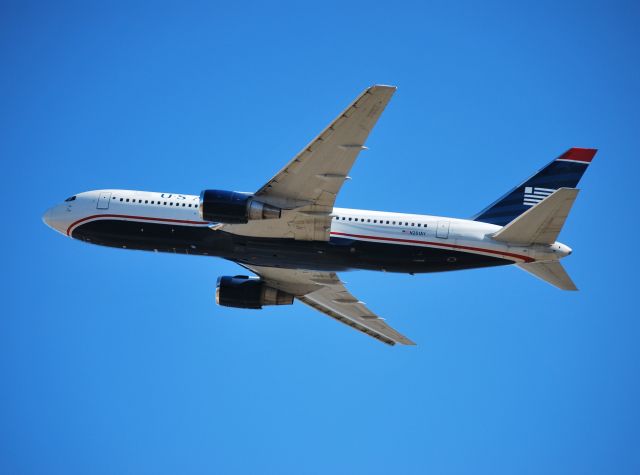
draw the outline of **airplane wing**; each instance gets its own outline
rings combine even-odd
[[[325,129],[300,152],[279,172],[255,193],[256,199],[283,209],[282,218],[275,220],[251,221],[247,224],[235,225],[224,225],[224,230],[239,234],[266,237],[287,237],[302,240],[328,240],[331,216],[336,197],[342,186],[360,151],[366,148],[364,143],[397,88],[392,86],[374,85],[363,92]]]
[[[297,269],[288,269],[264,267],[241,264],[261,277],[267,285],[292,294],[300,301],[313,308],[355,329],[389,345],[398,343],[406,345],[415,345],[415,343],[386,324],[384,320],[370,310],[347,290],[335,273]]]

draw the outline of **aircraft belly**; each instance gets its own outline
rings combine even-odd
[[[119,220],[97,220],[77,226],[71,237],[95,244],[121,248],[177,253],[215,256],[251,265],[271,267],[298,268],[332,271],[360,269],[407,273],[418,273],[435,272],[512,264],[510,260],[461,251],[430,247],[382,243],[333,237],[330,241],[299,241],[291,239],[259,238],[243,236],[212,230],[206,226],[194,226]]]

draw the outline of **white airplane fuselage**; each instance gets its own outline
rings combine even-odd
[[[557,260],[571,253],[571,249],[558,241],[551,245],[512,245],[491,238],[502,226],[471,220],[434,216],[339,208],[333,209],[329,241],[307,241],[283,238],[261,238],[223,230],[214,223],[203,221],[199,211],[199,196],[192,195],[109,189],[81,193],[48,210],[43,217],[46,224],[66,236],[95,244],[121,248],[222,257],[239,263],[271,267],[300,268],[337,271],[351,269],[365,269],[394,272],[419,273]]]

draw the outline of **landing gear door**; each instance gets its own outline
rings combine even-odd
[[[111,192],[101,192],[99,196],[99,197],[97,205],[97,209],[108,209],[109,207],[109,203],[111,199]]]
[[[437,224],[436,237],[438,238],[447,239],[449,235],[449,231],[450,223],[449,221],[439,221]]]

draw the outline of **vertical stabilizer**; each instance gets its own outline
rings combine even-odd
[[[504,226],[509,223],[558,189],[563,188],[576,188],[580,180],[596,153],[597,149],[579,148],[572,148],[551,162],[545,167],[497,200],[471,219],[478,221]]]

